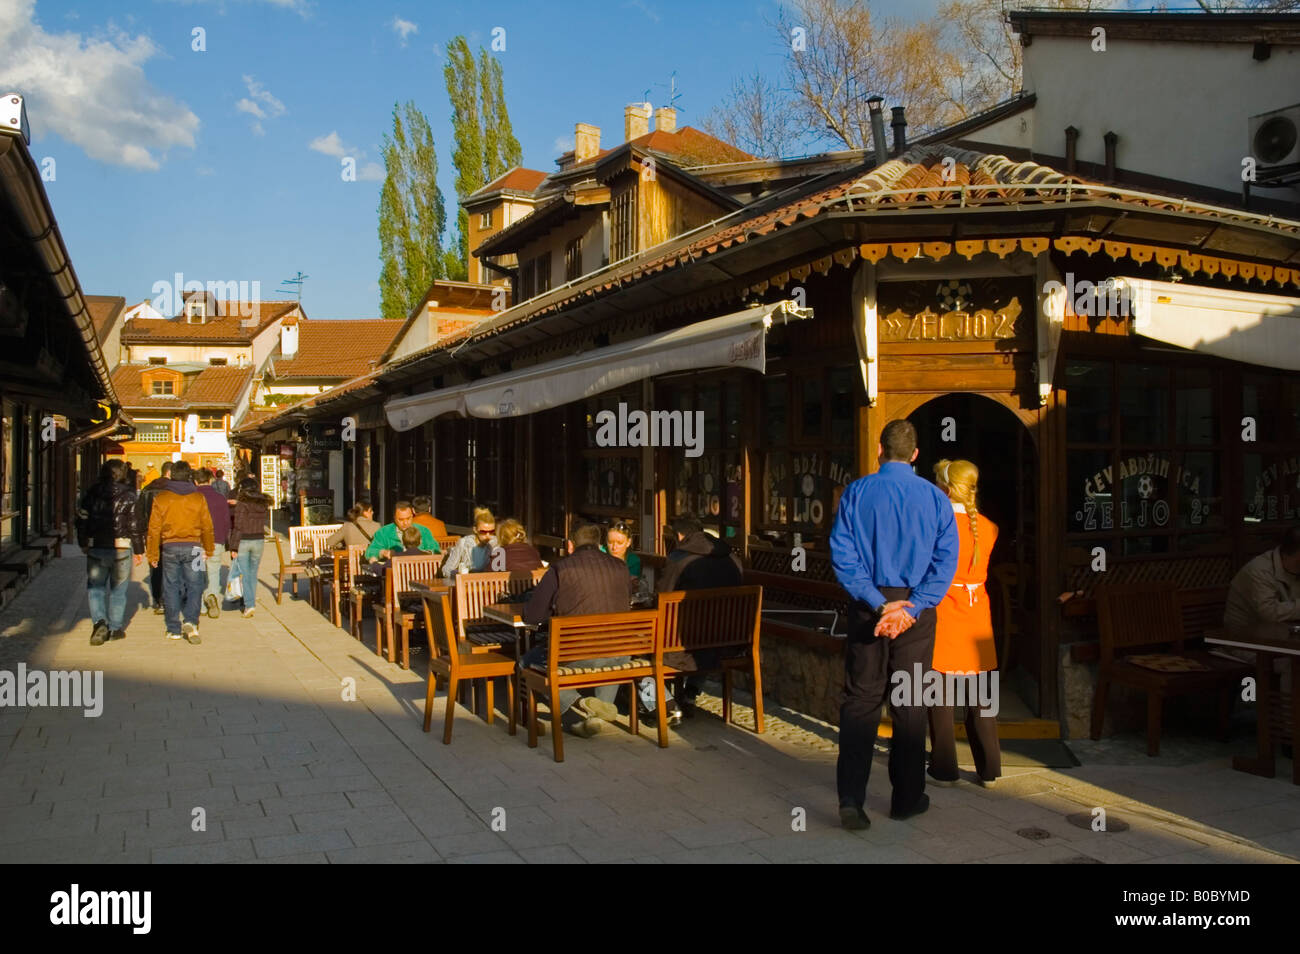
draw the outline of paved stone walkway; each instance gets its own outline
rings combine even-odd
[[[264,584],[254,619],[203,620],[201,646],[164,640],[161,619],[142,609],[143,584],[134,584],[127,640],[91,648],[84,590],[84,561],[72,547],[0,614],[0,669],[104,670],[104,710],[99,718],[85,718],[80,709],[0,709],[0,856],[11,862],[677,862],[1279,862],[1300,858],[1300,789],[1289,783],[1290,763],[1283,760],[1273,781],[1232,772],[1229,754],[1250,749],[1249,737],[1189,757],[1138,761],[1112,753],[1134,741],[1071,744],[1085,766],[1069,770],[1013,769],[996,789],[931,787],[932,810],[904,823],[889,820],[886,765],[878,758],[867,808],[874,825],[868,833],[843,832],[836,815],[833,730],[774,708],[769,734],[761,737],[702,713],[673,732],[669,750],[657,749],[649,728],[638,739],[616,729],[591,740],[566,738],[566,762],[555,764],[546,738],[536,749],[460,709],[451,746],[440,743],[441,697],[432,734],[422,733],[423,667],[401,672],[296,599],[277,606]],[[1068,820],[1099,808],[1129,824],[1128,830],[1097,832]],[[346,679],[355,680],[356,701],[343,701]],[[265,585],[274,561],[263,562]]]

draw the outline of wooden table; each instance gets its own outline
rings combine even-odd
[[[521,658],[531,646],[531,637],[541,624],[529,624],[524,621],[521,614],[526,602],[521,600],[516,602],[501,602],[489,604],[483,608],[483,617],[515,627],[517,637],[515,645],[517,656]]]
[[[1238,756],[1233,759],[1234,769],[1268,778],[1275,777],[1274,742],[1290,741],[1293,748],[1300,737],[1300,706],[1296,705],[1296,694],[1300,686],[1300,634],[1292,635],[1289,628],[1296,623],[1265,623],[1242,629],[1221,629],[1207,633],[1205,639],[1208,644],[1251,650],[1256,653],[1257,751],[1256,756]],[[1290,693],[1273,690],[1274,659],[1290,659],[1291,689]],[[1292,783],[1300,786],[1300,760],[1293,751]]]

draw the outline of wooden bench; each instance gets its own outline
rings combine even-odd
[[[0,571],[0,607],[4,606],[17,595],[19,588],[19,582],[20,578],[19,574],[11,571]]]
[[[665,707],[664,671],[662,661],[662,610],[551,617],[547,661],[540,666],[519,669],[519,692],[527,702],[529,747],[537,747],[537,698],[539,694],[547,699],[551,714],[551,732],[556,763],[564,760],[559,693],[561,689],[576,689],[625,684],[632,688],[633,696],[629,719],[631,734],[639,734],[635,682],[646,677],[655,679],[657,694],[658,745],[663,748],[668,746]],[[610,666],[578,667],[571,665],[581,660],[640,656]],[[515,712],[511,709],[512,732]]]
[[[29,542],[29,547],[43,550],[46,554],[46,561],[61,556],[61,538],[56,536],[48,536],[35,539]]]
[[[735,587],[666,592],[659,595],[659,607],[663,615],[662,653],[669,658],[663,665],[665,677],[673,677],[679,691],[686,673],[720,671],[724,674],[723,720],[730,724],[733,676],[738,669],[751,673],[754,692],[755,732],[764,732],[762,696],[760,637],[763,590],[759,585]],[[715,665],[696,654],[715,652],[720,654]],[[732,655],[721,655],[730,649]]]
[[[36,549],[22,549],[12,552],[5,557],[6,562],[0,564],[0,571],[9,571],[25,577],[25,582],[31,582],[39,568],[44,565],[46,558],[45,550]]]
[[[829,651],[838,652],[842,650],[851,599],[839,584],[787,574],[746,569],[741,576],[744,586],[762,586],[764,604],[769,613],[762,618],[762,626],[769,634]],[[803,625],[784,616],[799,617],[802,612],[819,622],[817,626]]]

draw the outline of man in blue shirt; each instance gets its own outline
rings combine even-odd
[[[881,710],[895,671],[914,679],[913,665],[920,662],[922,673],[931,669],[935,635],[936,609],[955,576],[960,543],[950,500],[934,485],[913,473],[911,465],[918,455],[916,430],[907,420],[893,420],[884,427],[878,451],[880,470],[852,483],[841,497],[830,539],[833,569],[840,583],[853,599],[848,622],[837,781],[842,826],[849,829],[865,829],[871,824],[863,809]],[[925,811],[930,801],[924,791],[926,712],[923,705],[895,706],[891,704],[893,732],[888,772],[893,787],[891,817],[902,819]]]

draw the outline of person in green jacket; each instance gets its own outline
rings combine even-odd
[[[410,501],[397,501],[394,512],[394,521],[376,531],[364,555],[367,561],[374,563],[389,559],[396,552],[403,550],[402,532],[413,525],[419,529],[422,540],[422,549],[435,554],[441,552],[435,539],[427,527],[414,521],[414,510]]]

